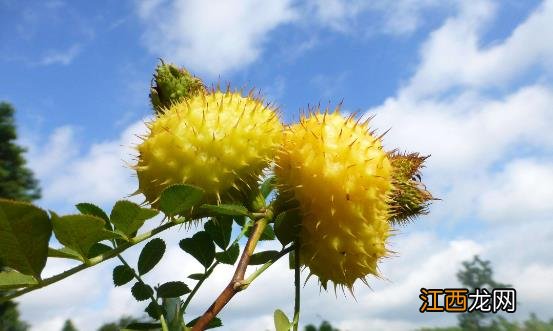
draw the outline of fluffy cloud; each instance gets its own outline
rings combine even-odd
[[[80,150],[78,134],[75,128],[67,126],[56,129],[44,143],[32,140],[28,142],[29,148],[29,164],[36,172],[43,186],[43,197],[40,203],[53,209],[57,207],[64,208],[71,204],[86,201],[101,204],[111,203],[128,195],[135,191],[137,186],[128,165],[133,163],[132,157],[136,154],[133,148],[138,141],[137,136],[145,132],[145,126],[142,120],[133,124],[123,131],[120,137],[114,140],[94,144],[84,151]]]
[[[486,27],[487,23],[492,22],[495,6],[489,1],[466,2],[463,8],[458,15],[447,20],[444,25],[432,33],[430,37],[423,46],[421,52],[422,62],[406,88],[401,92],[415,97],[419,97],[449,90],[454,87],[477,88],[487,89],[498,86],[504,87],[514,79],[521,76],[529,69],[535,66],[540,69],[551,69],[553,64],[553,42],[547,42],[553,40],[553,27],[550,23],[553,19],[553,1],[548,0],[543,2],[525,21],[517,27],[507,39],[499,43],[495,42],[491,45],[482,45],[481,34]]]
[[[548,220],[553,214],[553,185],[553,163],[549,162],[542,162],[532,159],[519,159],[511,162],[499,173],[495,174],[492,179],[488,190],[480,197],[480,214],[485,219],[501,222],[511,221],[526,222],[534,220]]]
[[[396,35],[404,35],[409,34],[417,30],[423,23],[423,15],[426,11],[439,9],[444,10],[455,8],[459,3],[459,1],[447,0],[449,1],[429,0],[416,1],[410,0],[399,0],[391,2],[384,0],[371,1],[353,0],[310,0],[305,3],[304,9],[308,14],[315,13],[314,17],[316,22],[333,30],[344,33],[349,33],[356,29],[361,30],[361,32],[382,33]],[[367,26],[365,21],[363,25],[358,22],[360,14],[366,13],[375,14],[370,21],[377,21],[377,23]],[[311,15],[306,15],[309,20]]]
[[[139,7],[139,14],[146,25],[145,42],[148,48],[157,55],[168,56],[175,61],[183,64],[195,71],[216,76],[231,70],[239,69],[256,61],[262,52],[262,46],[271,31],[295,18],[296,14],[291,5],[291,0],[266,1],[254,0],[241,1],[237,0],[233,1],[170,0],[166,1],[155,0],[142,2]]]

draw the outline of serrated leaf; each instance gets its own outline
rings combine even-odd
[[[110,218],[115,228],[127,236],[130,236],[143,226],[144,222],[158,214],[156,210],[147,208],[143,208],[132,202],[125,200],[121,200],[116,202],[111,212]]]
[[[88,254],[88,258],[92,258],[100,255],[110,251],[112,250],[112,247],[102,243],[95,243],[90,249]]]
[[[236,216],[245,216],[249,215],[247,208],[241,205],[233,204],[221,204],[217,205],[203,204],[201,207],[202,211],[208,212],[213,216],[219,215]]]
[[[181,240],[179,244],[180,248],[191,255],[196,259],[206,268],[210,266],[213,261],[215,257],[215,246],[210,236],[205,231],[201,231],[194,234],[193,238],[188,238]]]
[[[163,308],[156,302],[150,302],[146,308],[145,311],[151,318],[155,320],[159,320],[162,313],[164,313]]]
[[[216,317],[206,326],[205,330],[219,327],[223,326],[223,324],[221,320],[217,317]],[[195,324],[200,318],[201,317],[197,317],[185,325],[188,327],[192,328]]]
[[[233,221],[232,217],[224,216],[218,216],[220,217],[213,218],[204,224],[204,229],[210,236],[215,243],[222,249],[226,249],[230,242],[232,231],[232,227]]]
[[[260,265],[265,263],[269,261],[279,255],[280,252],[275,250],[267,250],[269,251],[264,251],[253,254],[250,258],[250,260],[249,264],[252,265]]]
[[[274,190],[274,187],[276,183],[276,177],[274,176],[270,176],[262,183],[260,187],[260,191],[263,197],[266,198],[268,197],[270,193]]]
[[[138,301],[143,301],[149,299],[153,296],[153,290],[150,286],[145,284],[141,282],[136,282],[131,289],[131,292],[134,298]]]
[[[109,222],[110,221],[108,215],[99,207],[91,203],[80,203],[76,205],[76,208],[83,214],[89,215],[96,216],[103,219],[107,222]]]
[[[137,267],[138,269],[139,275],[143,275],[150,271],[156,264],[160,261],[164,254],[166,249],[166,245],[164,241],[159,238],[153,239],[145,245],[140,254]]]
[[[78,253],[71,249],[66,247],[60,248],[61,249],[56,249],[49,247],[48,250],[48,257],[63,258],[71,259],[76,260],[82,261],[83,260],[79,255]]]
[[[117,238],[116,234],[105,229],[105,221],[99,217],[88,215],[74,215],[58,216],[54,213],[52,213],[52,221],[55,235],[59,242],[78,253],[83,258],[87,257],[91,247],[96,243],[103,240]]]
[[[161,328],[161,324],[159,323],[143,323],[139,322],[141,323],[132,323],[127,326],[123,329],[121,330],[160,330]]]
[[[189,287],[185,283],[178,281],[173,281],[171,282],[167,282],[161,285],[157,289],[157,293],[158,297],[165,298],[176,298],[181,296],[190,292]]]
[[[288,318],[285,313],[282,310],[278,309],[274,311],[274,322],[276,330],[277,331],[289,331],[291,326],[291,324]]]
[[[276,218],[274,231],[276,236],[283,246],[285,246],[290,243],[296,240],[297,237],[301,228],[301,213],[297,210],[290,210],[279,214]]]
[[[216,257],[219,262],[232,265],[235,263],[238,258],[240,251],[238,243],[235,243],[229,247],[226,251],[216,253]]]
[[[16,289],[29,286],[39,284],[36,278],[32,276],[23,274],[14,270],[10,270],[8,271],[4,271],[0,272],[0,290]]]
[[[203,273],[193,273],[195,274],[190,274],[188,277],[189,279],[198,280],[198,281],[203,279],[204,277],[205,279],[205,274]]]
[[[113,278],[113,282],[115,286],[121,286],[126,284],[131,281],[134,277],[134,273],[132,269],[129,267],[125,265],[117,265],[113,270],[112,276]]]
[[[184,213],[189,213],[193,207],[199,204],[203,198],[204,192],[201,188],[189,185],[180,184],[178,185],[174,185],[167,188],[161,193],[159,204],[160,208],[166,215],[171,216]]]
[[[46,212],[37,207],[27,203],[8,200],[0,199],[0,259],[4,265],[12,268],[24,274],[30,275],[40,278],[40,274],[46,263],[48,252],[48,245],[52,231],[52,225]]]

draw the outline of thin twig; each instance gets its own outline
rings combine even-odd
[[[150,293],[150,299],[156,306],[160,315],[160,320],[162,328],[162,331],[168,331],[167,323],[166,322],[162,312],[161,308],[152,293],[151,295]],[[133,276],[136,280],[144,285],[146,285],[146,284],[140,276],[128,263],[121,255],[122,254],[117,254],[118,259],[128,268],[132,271]]]
[[[230,282],[220,294],[214,302],[205,312],[193,326],[192,331],[203,331],[222,309],[232,298],[237,293],[243,289],[241,283],[244,279],[245,273],[251,257],[260,238],[268,222],[268,218],[262,218],[255,222],[254,227],[245,247],[237,266],[234,274]]]
[[[112,250],[90,259],[85,263],[79,265],[54,276],[44,279],[38,284],[30,286],[10,294],[6,296],[0,297],[0,302],[4,302],[30,292],[47,286],[62,280],[78,272],[101,263],[114,257],[136,244],[148,239],[171,227],[185,222],[185,219],[180,219],[164,224],[152,230],[130,239],[130,241],[119,246]]]
[[[204,276],[198,281],[185,301],[182,306],[182,311],[184,314],[186,310],[192,299],[195,295],[203,283],[211,274],[219,263],[220,262],[216,261],[204,272]],[[246,223],[239,235],[236,238],[229,246],[230,247],[238,243],[241,238],[245,235],[248,229],[252,226],[252,221]]]
[[[294,271],[295,277],[295,297],[294,310],[293,327],[293,331],[297,331],[299,326],[300,306],[300,248],[301,246],[298,239],[295,245],[294,263],[295,273]]]

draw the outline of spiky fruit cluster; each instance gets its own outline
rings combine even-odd
[[[421,156],[417,153],[405,154],[394,152],[389,155],[393,170],[393,190],[391,196],[390,210],[391,210],[390,220],[396,224],[405,224],[417,217],[428,212],[428,208],[430,201],[435,199],[422,183],[420,171],[427,157]]]
[[[165,108],[154,121],[148,124],[150,131],[144,141],[138,146],[139,156],[136,167],[139,183],[139,191],[144,194],[148,202],[155,206],[162,191],[168,186],[181,183],[198,186],[205,190],[205,203],[217,203],[247,196],[250,188],[256,188],[259,176],[272,158],[281,141],[282,135],[282,125],[274,109],[252,94],[244,97],[239,93],[214,91],[208,93],[201,91],[194,96],[174,104],[169,108]]]
[[[205,92],[205,87],[200,79],[191,75],[185,68],[180,68],[170,64],[166,64],[162,61],[156,68],[150,91],[150,98],[153,108],[156,113],[162,113],[165,109],[170,107],[173,103],[177,103],[185,99],[193,96],[201,92]]]
[[[324,288],[329,280],[336,285],[351,288],[357,279],[365,280],[365,276],[371,274],[378,275],[377,264],[380,259],[387,255],[386,241],[390,234],[389,213],[389,197],[392,187],[392,168],[386,152],[384,152],[379,138],[368,132],[367,123],[356,122],[352,117],[344,118],[339,112],[329,113],[318,112],[306,117],[302,117],[299,124],[292,125],[286,132],[282,147],[277,155],[275,173],[285,197],[292,195],[298,203],[302,217],[299,239],[301,244],[300,255],[301,263],[309,268],[311,273],[318,277]]]

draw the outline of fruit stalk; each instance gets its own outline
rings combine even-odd
[[[266,217],[257,220],[239,261],[233,277],[229,283],[213,303],[200,318],[195,324],[191,331],[203,331],[208,325],[234,296],[236,294],[244,289],[243,283],[246,270],[256,246],[270,218]]]

